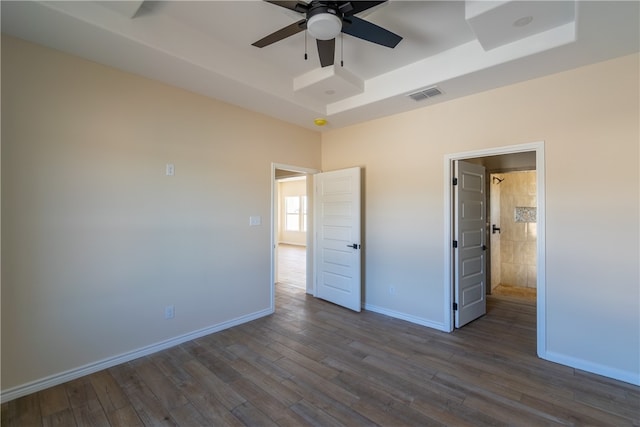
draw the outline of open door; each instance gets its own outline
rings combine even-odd
[[[454,295],[455,327],[458,328],[478,318],[486,313],[486,244],[485,240],[486,214],[485,170],[483,166],[461,161],[454,161],[454,250]]]
[[[358,312],[361,311],[361,227],[360,184],[361,172],[359,167],[315,174],[315,229],[317,234],[316,243],[316,291],[315,296]]]

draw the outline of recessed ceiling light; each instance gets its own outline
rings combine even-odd
[[[515,22],[514,20],[513,26],[516,27],[523,27],[529,24],[533,21],[533,17],[531,16],[527,16],[519,18]]]
[[[330,90],[326,90],[325,93],[327,95],[334,95],[336,93],[335,90],[329,89]]]
[[[314,119],[314,124],[317,126],[323,126],[327,124],[327,120],[323,118],[318,118]]]

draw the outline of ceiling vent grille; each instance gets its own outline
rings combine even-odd
[[[412,99],[415,101],[420,101],[440,95],[443,93],[437,86],[433,86],[408,95]]]

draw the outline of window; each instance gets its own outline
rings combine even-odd
[[[306,232],[307,228],[307,196],[287,196],[285,199],[285,231],[297,231]]]

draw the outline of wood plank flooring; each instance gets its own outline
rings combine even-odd
[[[278,263],[278,273],[277,282],[285,283],[291,285],[304,289],[306,288],[306,248],[307,247],[280,243],[277,247]]]
[[[610,426],[640,425],[640,388],[541,360],[535,356],[535,305],[512,298],[488,297],[488,314],[451,335],[370,312],[354,313],[306,295],[300,288],[278,284],[276,314],[208,336],[3,404],[1,426],[390,426],[579,425]]]

